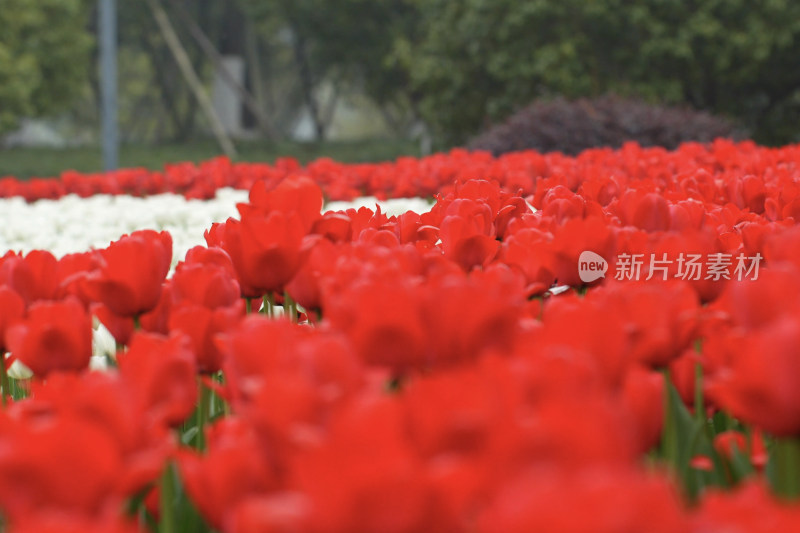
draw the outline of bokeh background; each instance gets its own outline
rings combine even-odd
[[[638,0],[146,0],[118,0],[118,119],[121,144],[120,165],[157,168],[169,161],[199,161],[226,152],[236,160],[271,161],[280,156],[292,156],[304,161],[325,155],[344,161],[380,160],[464,146],[502,151],[524,147],[573,151],[588,145],[615,145],[627,139],[662,145],[719,135],[751,139],[770,146],[800,141],[800,2],[788,0]],[[102,169],[99,0],[1,0],[0,23],[0,176],[51,176],[68,169],[90,172]],[[226,151],[219,129],[235,149]]]

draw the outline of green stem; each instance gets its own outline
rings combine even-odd
[[[174,468],[171,461],[166,465],[162,475],[160,485],[160,514],[159,533],[175,533],[176,529],[175,514],[175,491]]]
[[[297,304],[291,297],[288,292],[284,292],[284,311],[287,316],[292,323],[297,323]]]
[[[774,440],[773,448],[774,472],[774,488],[777,494],[789,499],[795,499],[800,497],[800,437],[785,437]]]
[[[252,302],[250,298],[245,298],[245,308],[246,314],[251,314],[252,310]]]
[[[202,382],[198,380],[199,394],[199,401],[196,413],[196,425],[197,429],[196,444],[197,451],[204,451],[206,446],[205,437],[205,427],[209,418],[209,410],[211,395],[211,391],[208,387],[204,386]]]
[[[231,411],[229,403],[221,397],[217,395],[217,398],[221,406],[221,411],[224,416],[227,416],[231,414]],[[223,372],[219,372],[218,377],[218,382],[224,386],[225,382],[225,376]]]
[[[705,426],[707,426],[706,414],[704,405],[703,382],[703,369],[701,363],[695,363],[695,386],[694,403],[695,415],[698,421]]]
[[[133,317],[134,325],[134,330],[137,331],[141,329],[140,317],[141,316],[137,315]]]
[[[662,432],[662,446],[661,446],[663,457],[667,463],[674,467],[677,465],[677,447],[675,438],[676,434],[673,424],[673,419],[671,410],[670,393],[671,382],[669,368],[663,369],[664,385],[664,418]]]
[[[5,358],[4,354],[0,353],[0,357],[3,357],[2,364],[2,369],[0,372],[0,388],[2,388],[2,392],[0,393],[2,396],[2,406],[6,408],[7,402],[7,396],[11,394],[10,390],[10,386],[7,365],[7,361]]]

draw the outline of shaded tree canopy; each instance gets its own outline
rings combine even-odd
[[[451,143],[462,141],[476,131],[540,97],[564,95],[569,97],[594,96],[610,92],[670,103],[685,102],[697,108],[741,119],[762,142],[785,142],[797,135],[796,118],[800,109],[800,69],[795,68],[800,52],[800,3],[789,0],[766,0],[755,2],[740,0],[648,0],[631,4],[620,0],[529,0],[521,3],[513,0],[421,0],[416,4],[421,13],[422,37],[407,46],[412,81],[422,95],[422,114],[439,135]]]
[[[322,0],[277,0],[269,3],[256,0],[239,0],[239,4],[258,25],[259,32],[275,55],[288,51],[298,75],[304,98],[316,122],[323,122],[323,105],[315,91],[323,83],[362,91],[379,106],[413,107],[415,98],[411,91],[410,74],[407,66],[393,60],[395,46],[398,41],[412,34],[418,22],[416,6],[410,0],[345,0],[337,2]],[[325,132],[317,131],[319,136]]]
[[[91,60],[90,55],[93,39],[87,29],[90,11],[89,2],[81,0],[0,0],[0,134],[15,127],[20,117],[45,115],[62,110],[71,104],[82,89],[86,81]]]
[[[237,54],[246,61],[246,87],[261,116],[286,135],[303,109],[310,113],[319,139],[326,135],[336,100],[342,93],[366,96],[401,133],[420,116],[443,147],[456,145],[538,99],[594,97],[610,93],[668,104],[680,103],[740,121],[760,142],[774,144],[800,140],[800,69],[795,67],[800,53],[800,3],[789,0],[644,0],[632,3],[617,0],[328,0],[161,0],[201,80],[209,85],[216,67],[212,55],[198,43],[197,27],[220,54]],[[87,95],[87,77],[98,92],[92,31],[95,0],[0,0],[0,134],[14,127],[19,118],[58,112],[73,103],[77,94]],[[120,116],[128,139],[185,139],[196,131],[202,116],[144,2],[118,0],[120,45]],[[93,103],[84,101],[87,119],[96,120]]]

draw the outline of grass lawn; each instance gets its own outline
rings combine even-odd
[[[369,140],[315,143],[252,141],[240,141],[236,143],[239,161],[272,162],[279,157],[292,156],[304,163],[320,157],[330,157],[341,162],[363,162],[392,160],[402,155],[419,156],[419,145],[413,141],[403,140]],[[30,148],[17,148],[0,150],[0,177],[11,176],[23,179],[58,176],[63,170],[76,170],[82,172],[96,172],[102,170],[102,156],[99,146],[62,149]],[[159,170],[166,163],[184,161],[200,162],[221,154],[218,145],[210,140],[200,140],[179,144],[147,145],[125,145],[121,147],[120,167],[142,167]]]

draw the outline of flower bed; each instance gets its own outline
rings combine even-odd
[[[247,191],[224,188],[216,191],[215,197],[207,200],[191,199],[171,193],[163,193],[142,197],[100,194],[85,198],[70,194],[55,200],[45,199],[27,202],[21,197],[0,199],[0,249],[26,253],[37,249],[50,251],[57,257],[73,253],[83,252],[91,248],[101,248],[122,235],[141,229],[152,229],[169,232],[173,239],[173,267],[193,247],[204,243],[203,232],[215,222],[221,222],[237,214],[236,203],[247,202]],[[423,212],[431,209],[427,199],[397,199],[379,200],[374,197],[364,197],[350,202],[331,202],[326,205],[326,210],[342,210],[379,205],[387,214],[401,214],[409,210]]]
[[[105,192],[180,192],[202,197],[222,186],[249,186],[249,201],[237,206],[238,215],[205,229],[206,246],[191,247],[170,276],[174,242],[169,232],[137,230],[100,249],[56,257],[49,252],[7,253],[0,261],[0,346],[33,373],[2,377],[4,408],[0,416],[0,505],[9,531],[92,530],[369,532],[466,531],[491,532],[662,532],[795,531],[800,523],[800,372],[800,315],[799,146],[776,149],[719,141],[708,147],[688,144],[673,152],[628,145],[620,150],[593,150],[575,157],[521,153],[498,157],[461,151],[379,165],[342,165],[323,160],[302,169],[285,161],[274,166],[233,165],[223,160],[145,175],[161,177],[133,190],[112,174]],[[321,212],[324,196],[423,196],[436,192],[438,201],[428,212],[393,215],[364,208]],[[0,190],[32,199],[95,191],[75,176],[48,185],[3,181]],[[105,325],[118,343],[104,372],[91,372],[93,316]]]

